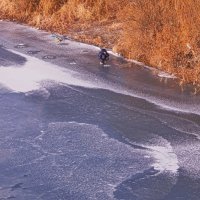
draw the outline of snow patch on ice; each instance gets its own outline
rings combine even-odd
[[[153,158],[153,163],[150,165],[155,168],[154,169],[159,171],[160,173],[169,172],[167,173],[177,174],[178,172],[179,167],[179,163],[177,155],[175,153],[173,148],[169,142],[170,141],[168,141],[162,137],[157,135],[151,135],[150,133],[149,137],[151,138],[147,138],[147,143],[143,144],[139,144],[132,141],[126,138],[126,141],[131,144],[143,147],[147,153],[147,154],[144,155],[144,158]]]
[[[164,72],[163,73],[162,71],[158,73],[158,76],[162,78],[168,78],[173,79],[177,77],[168,73]]]
[[[155,146],[149,147],[147,148],[151,149],[153,156],[156,162],[151,166],[155,167],[153,168],[162,172],[167,171],[165,172],[177,173],[179,168],[178,161],[178,159],[175,153],[174,153],[172,148],[171,145],[168,145],[168,147],[159,146]]]
[[[47,81],[54,81],[58,83],[65,83],[71,85],[76,85],[85,87],[90,88],[94,88],[95,86],[91,83],[85,80],[79,79],[81,78],[76,75],[79,75],[75,72],[62,68],[46,62],[30,56],[26,55],[13,51],[12,52],[20,55],[26,58],[27,62],[22,66],[2,67],[0,67],[0,83],[2,84],[13,91],[18,92],[22,92],[26,93],[31,91],[38,90],[42,88],[42,82]]]

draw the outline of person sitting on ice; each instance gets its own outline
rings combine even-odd
[[[106,49],[101,49],[101,50],[98,55],[98,56],[100,60],[100,64],[103,64],[103,66],[106,62],[107,61],[109,60],[109,54]]]

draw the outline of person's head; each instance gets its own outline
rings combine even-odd
[[[102,52],[106,52],[108,51],[104,48],[102,48],[101,50]]]

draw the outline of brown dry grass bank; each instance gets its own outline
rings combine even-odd
[[[83,41],[101,46],[111,47],[119,53],[128,58],[137,60],[174,74],[180,78],[180,84],[189,83],[194,85],[200,89],[200,16],[199,12],[200,8],[200,0],[113,0],[111,1],[103,0],[19,0],[15,1],[11,0],[0,0],[0,17],[3,18],[15,19],[47,30],[68,34],[77,39]]]

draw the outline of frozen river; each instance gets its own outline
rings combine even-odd
[[[134,200],[200,200],[200,97],[191,95],[189,90],[182,93],[175,80],[162,73],[128,62],[119,57],[112,55],[107,67],[103,68],[98,64],[97,55],[99,48],[67,40],[59,44],[55,43],[51,34],[13,23],[1,21],[0,26],[0,162],[0,200],[14,199],[19,200]]]

